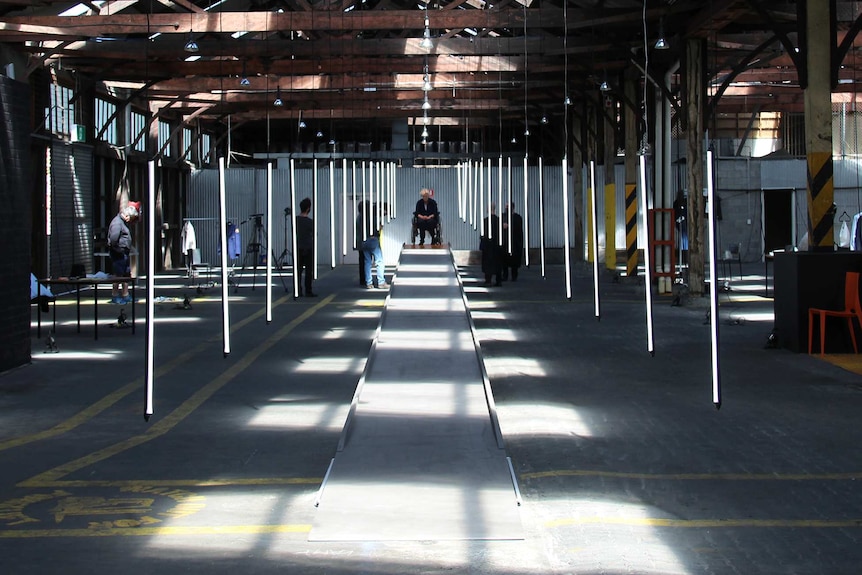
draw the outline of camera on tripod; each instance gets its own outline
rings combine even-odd
[[[290,207],[285,207],[284,210],[284,215],[286,216],[290,216],[292,212]]]
[[[264,214],[260,213],[261,214],[253,214],[249,216],[248,220],[253,220],[255,227],[259,227],[262,226],[262,218]]]

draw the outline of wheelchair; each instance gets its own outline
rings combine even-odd
[[[442,232],[441,217],[438,213],[437,222],[433,229],[426,232],[431,234],[431,245],[442,245]],[[420,234],[420,231],[418,225],[418,218],[415,212],[413,215],[411,227],[411,245],[417,245],[416,241]]]

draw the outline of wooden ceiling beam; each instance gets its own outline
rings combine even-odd
[[[372,40],[364,39],[330,39],[314,41],[300,40],[255,40],[207,37],[198,41],[200,58],[229,57],[263,62],[280,60],[307,59],[317,61],[333,58],[347,58],[368,56],[429,57],[429,64],[445,57],[522,56],[526,53],[532,60],[558,57],[591,55],[601,52],[628,50],[612,42],[588,42],[572,39],[566,44],[559,38],[486,38],[475,42],[465,38],[438,39],[430,51],[419,46],[420,38],[403,38]],[[160,43],[148,43],[143,39],[129,39],[113,41],[86,41],[73,50],[67,49],[57,52],[61,55],[108,60],[138,59],[144,50],[151,59],[176,59],[188,37],[176,36]],[[37,53],[43,49],[41,43],[21,46],[22,50]],[[68,37],[80,39],[78,35]]]
[[[149,74],[154,77],[223,76],[238,76],[244,73],[251,79],[265,72],[272,76],[307,75],[334,75],[363,73],[369,75],[422,73],[424,64],[414,58],[366,58],[351,60],[337,58],[320,61],[298,60],[283,60],[262,65],[255,61],[227,60],[216,60],[188,62],[180,61],[137,60],[125,62],[111,70],[112,61],[72,57],[62,59],[62,67],[90,72],[98,70],[115,79],[142,78]],[[524,57],[495,57],[440,58],[429,64],[429,73],[467,74],[476,72],[483,73],[523,73]],[[531,67],[531,71],[563,71],[563,61],[553,66],[542,66],[540,62]]]
[[[424,16],[428,15],[431,29],[467,28],[490,29],[561,29],[565,27],[571,31],[638,21],[642,18],[641,9],[616,11],[615,17],[604,15],[615,11],[605,9],[598,18],[593,11],[570,9],[565,14],[560,8],[530,8],[526,10],[518,7],[494,10],[425,11],[415,10],[378,10],[343,12],[320,11],[302,12],[200,12],[184,14],[123,14],[68,16],[0,16],[0,39],[7,33],[26,33],[40,35],[44,38],[57,35],[91,37],[136,34],[187,34],[292,31],[328,31],[345,32],[387,30],[424,30]]]

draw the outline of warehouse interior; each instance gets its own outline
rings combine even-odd
[[[859,101],[862,2],[840,0],[577,0],[516,2],[363,0],[0,0],[0,190],[0,237],[7,248],[0,284],[5,321],[0,349],[0,460],[0,569],[50,572],[61,555],[72,573],[121,567],[127,572],[472,573],[851,573],[856,568],[860,505],[854,494],[859,372],[855,351],[862,324],[849,282],[862,270],[856,222],[862,212]],[[527,224],[521,276],[500,286],[484,286],[478,245],[490,206],[512,203]],[[133,228],[135,297],[123,308],[110,304],[110,280],[68,290],[67,279],[107,271],[105,230],[119,209],[140,200],[143,215]],[[388,288],[367,290],[357,283],[356,207],[365,201],[388,208],[383,241]],[[314,199],[316,299],[301,296],[292,260],[294,216],[303,197]],[[437,250],[410,247],[412,207],[427,187],[441,205],[444,246]],[[228,267],[222,257],[225,220],[237,225],[247,245]],[[194,271],[180,235],[188,222],[196,223],[205,267]],[[25,275],[58,293],[23,298]],[[811,308],[838,314],[815,326]],[[254,242],[261,216],[270,237]]]

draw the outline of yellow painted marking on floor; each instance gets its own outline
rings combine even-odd
[[[204,536],[270,534],[309,533],[312,525],[305,524],[282,524],[276,525],[195,526],[174,526],[118,528],[76,529],[40,529],[4,530],[0,531],[0,538],[21,538],[74,537],[160,536]]]
[[[862,375],[862,356],[855,354],[815,354],[811,356],[842,368],[853,373]]]
[[[547,522],[543,526],[550,528],[574,525],[599,524],[650,527],[695,528],[740,528],[747,527],[770,528],[847,528],[862,527],[862,519],[824,520],[820,519],[812,520],[801,519],[797,520],[789,519],[701,519],[695,520],[631,517],[632,518],[590,516],[584,517],[560,519]]]
[[[110,487],[127,488],[148,487],[152,486],[161,487],[185,487],[190,488],[213,487],[254,486],[320,485],[322,478],[300,478],[253,478],[213,479],[202,480],[186,479],[171,480],[167,479],[143,480],[75,480],[40,481],[38,487]]]
[[[50,482],[56,481],[71,473],[145,443],[166,433],[183,420],[213,395],[303,322],[332,300],[335,295],[331,295],[307,310],[244,356],[211,382],[198,390],[172,412],[152,425],[145,433],[128,439],[42,473],[17,485],[20,487],[38,487]]]
[[[141,377],[113,392],[64,421],[49,429],[36,433],[14,438],[0,442],[0,451],[16,447],[63,434],[83,424],[115,404],[131,393],[141,388],[144,384],[144,378]],[[172,359],[156,368],[153,376],[157,378],[163,376],[179,366],[184,365],[195,355],[202,352],[211,344],[221,338],[222,334],[217,334]],[[266,311],[262,309],[236,323],[230,330],[233,333],[253,321],[261,317]],[[289,296],[285,296],[273,302],[273,307],[281,304],[288,300]]]
[[[581,477],[604,477],[643,480],[723,480],[746,481],[800,481],[823,480],[853,480],[862,478],[862,471],[858,472],[833,473],[829,474],[755,474],[733,473],[690,473],[668,474],[653,474],[584,470],[552,470],[549,471],[519,474],[520,479],[536,479],[554,477],[576,476]]]

